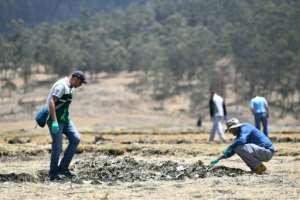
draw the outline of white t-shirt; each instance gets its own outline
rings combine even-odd
[[[216,94],[214,94],[213,99],[214,105],[215,103],[216,109],[214,115],[215,116],[219,116],[223,117],[224,116],[224,112],[223,105],[224,101],[222,97]]]
[[[68,94],[72,94],[73,92],[73,88],[70,87],[69,77],[64,77],[53,84],[52,88],[51,88],[47,98],[47,105],[49,105],[49,102],[52,97],[53,96],[54,96],[60,99],[63,95]]]

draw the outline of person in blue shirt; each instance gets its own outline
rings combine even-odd
[[[255,121],[255,125],[257,129],[261,130],[261,123],[263,127],[263,132],[267,137],[268,135],[268,125],[269,109],[268,104],[265,98],[261,96],[254,96],[256,97],[252,98],[249,105]]]
[[[252,171],[258,174],[262,174],[267,170],[266,166],[261,162],[266,162],[272,159],[274,155],[275,150],[273,145],[270,139],[265,135],[259,131],[259,130],[249,123],[240,123],[237,118],[232,118],[226,122],[227,129],[231,133],[236,137],[233,143],[225,149],[222,155],[217,159],[212,161],[210,165],[214,165],[220,160],[229,158],[235,154],[238,154],[251,170]]]

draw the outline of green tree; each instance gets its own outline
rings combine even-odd
[[[35,63],[34,57],[36,49],[35,50],[35,45],[32,30],[25,27],[23,21],[12,21],[11,25],[15,31],[12,40],[14,43],[15,47],[14,51],[15,63],[14,63],[17,67],[19,73],[23,79],[24,83],[24,93],[27,92],[28,88],[29,81],[32,74],[32,67]]]
[[[15,50],[15,47],[13,43],[8,41],[8,40],[1,36],[0,37],[0,53],[1,51],[0,58],[0,63],[1,75],[1,79],[8,80],[12,79],[14,74],[15,74],[16,70],[14,66],[15,60],[14,54]]]

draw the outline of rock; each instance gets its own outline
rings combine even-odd
[[[21,144],[30,143],[31,141],[31,139],[30,138],[20,137],[16,137],[8,140],[8,144]]]

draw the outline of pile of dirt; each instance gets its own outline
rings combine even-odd
[[[196,179],[199,178],[204,178],[210,176],[228,176],[233,177],[243,175],[249,173],[240,169],[230,168],[222,166],[213,168],[209,171],[208,166],[204,165],[202,161],[197,162],[192,164],[182,164],[168,160],[164,161],[151,162],[151,163],[140,160],[138,161],[131,157],[115,158],[109,157],[99,158],[89,158],[86,160],[76,162],[74,167],[78,173],[78,178],[80,179],[92,181],[93,183],[108,182],[113,182],[117,181],[126,182],[142,181],[153,180],[182,180],[186,178]]]
[[[38,181],[37,178],[30,174],[26,173],[22,173],[18,174],[14,173],[11,173],[7,174],[0,174],[0,182],[18,182],[16,183],[23,182],[36,182]]]
[[[117,181],[124,182],[131,182],[153,180],[163,181],[172,180],[183,180],[187,178],[193,179],[204,178],[211,176],[215,176],[219,177],[226,176],[234,177],[250,173],[240,169],[230,168],[223,166],[221,166],[210,169],[201,161],[191,164],[181,164],[170,160],[164,161],[147,162],[140,160],[138,161],[131,157],[111,157],[95,158],[88,158],[74,163],[73,167],[77,175],[77,176],[70,180],[66,178],[62,181],[71,181],[75,183],[80,183],[89,182],[93,184],[100,184],[103,182],[113,183]],[[49,180],[47,170],[41,170],[35,175],[27,173],[22,173],[18,174],[14,173],[4,174],[0,174],[0,182],[44,182]]]
[[[15,137],[13,138],[8,140],[7,143],[10,144],[23,144],[30,143],[31,141],[31,139],[26,137]]]

